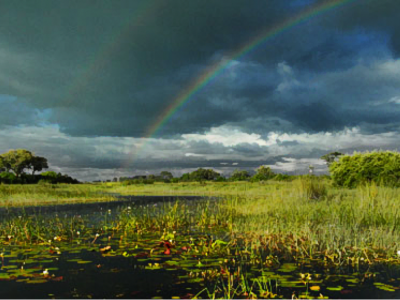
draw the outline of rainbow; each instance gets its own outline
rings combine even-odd
[[[193,96],[203,89],[222,73],[231,66],[234,61],[240,59],[258,47],[262,45],[274,37],[288,30],[317,16],[356,0],[328,0],[316,5],[309,7],[293,17],[277,24],[273,27],[263,31],[255,37],[234,51],[227,55],[228,59],[225,59],[205,69],[195,80],[190,83],[186,89],[181,92],[161,114],[153,124],[148,129],[144,137],[140,139],[139,144],[135,147],[136,151],[131,155],[129,160],[124,167],[128,167],[135,159],[143,147],[150,138],[159,132],[162,127],[186,104],[193,98]]]

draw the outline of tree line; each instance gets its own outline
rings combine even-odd
[[[174,177],[171,172],[163,171],[158,175],[140,175],[133,177],[121,177],[119,181],[126,185],[133,184],[151,184],[155,182],[173,183],[182,182],[203,182],[207,181],[224,182],[242,181],[259,182],[270,180],[272,179],[280,181],[292,181],[297,176],[284,174],[277,174],[272,171],[270,167],[260,166],[252,176],[247,170],[235,170],[230,177],[226,178],[212,169],[208,169],[200,168],[192,172],[183,174],[179,177]]]
[[[39,174],[34,174],[43,170],[49,168],[47,159],[45,157],[37,156],[30,151],[23,149],[18,149],[16,150],[11,150],[0,155],[0,183],[14,184],[37,183],[41,182],[46,183],[79,183],[79,181],[65,174],[58,173],[51,171],[43,172]]]

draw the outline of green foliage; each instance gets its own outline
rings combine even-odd
[[[247,171],[243,170],[235,170],[230,178],[231,181],[245,181],[249,179],[250,178],[250,174]]]
[[[173,177],[172,173],[167,171],[163,171],[160,173],[160,177],[164,180],[171,180]]]
[[[0,154],[0,172],[4,172],[6,170],[5,165],[4,159]]]
[[[220,174],[211,169],[207,169],[199,168],[199,169],[189,174],[189,179],[192,181],[199,181],[216,180],[219,176],[220,178]],[[185,174],[181,177],[183,178]]]
[[[378,185],[391,186],[400,186],[400,153],[396,152],[388,151],[386,152],[376,152],[358,153],[356,152],[352,155],[345,155],[340,158],[338,162],[334,162],[330,165],[329,169],[334,183],[339,186],[343,186],[353,188],[362,184],[369,183],[373,181]]]
[[[41,176],[48,178],[57,178],[57,173],[53,171],[47,171],[42,173],[41,172]]]
[[[11,184],[17,181],[16,175],[12,173],[8,172],[3,172],[1,173],[0,174],[0,182],[3,183]]]
[[[292,181],[294,178],[294,176],[292,176],[285,174],[279,174],[281,173],[277,174],[276,175],[273,179],[273,180],[280,181]]]
[[[185,182],[190,181],[190,173],[185,173],[181,176],[180,181],[181,181]]]
[[[17,150],[11,150],[8,152],[1,155],[2,159],[2,164],[5,169],[6,169],[8,173],[10,170],[14,172],[17,177],[18,177],[23,173],[24,169],[26,169],[30,167],[33,158],[33,154],[29,151],[23,149],[19,149]]]
[[[215,181],[218,182],[225,182],[228,180],[225,178],[226,177],[220,176],[216,178]]]
[[[35,176],[38,180],[54,184],[59,183],[78,183],[80,182],[76,180],[65,174],[57,173],[53,171],[46,171],[48,172],[44,172],[39,175]],[[30,182],[28,183],[32,183],[34,182]]]
[[[267,180],[272,179],[276,174],[272,171],[270,167],[260,166],[257,170],[257,172],[251,179],[252,182],[264,181]]]
[[[43,169],[48,168],[48,163],[46,158],[38,156],[32,156],[31,160],[28,167],[30,169],[32,169],[32,176],[35,172],[39,171],[42,171]]]
[[[8,172],[12,171],[19,179],[24,173],[25,175],[24,170],[28,169],[32,170],[32,176],[36,172],[48,167],[47,159],[43,157],[36,156],[31,152],[27,150],[21,149],[11,150],[6,153],[0,154],[0,171],[4,171]]]

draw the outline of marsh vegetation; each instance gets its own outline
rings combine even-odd
[[[289,182],[249,183],[245,182],[154,184],[150,186],[145,184],[124,186],[118,183],[90,185],[0,185],[2,204],[0,227],[1,246],[0,295],[6,297],[75,297],[86,298],[97,297],[148,298],[155,297],[206,298],[296,298],[390,297],[398,294],[400,283],[400,202],[398,189],[367,184],[354,189],[334,187],[329,181],[310,177]],[[46,199],[75,200],[88,205],[79,207],[58,205],[48,212],[42,207],[28,207],[21,204],[33,204],[29,199]],[[151,194],[168,195],[198,194],[199,198],[151,198]],[[116,194],[149,195],[146,197],[132,197],[122,201]],[[96,198],[110,201],[91,204]],[[19,207],[10,207],[11,203],[19,203]]]

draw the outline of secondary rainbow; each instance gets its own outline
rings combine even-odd
[[[282,22],[262,32],[248,42],[226,56],[227,58],[211,66],[205,70],[184,90],[171,103],[148,129],[145,135],[137,146],[136,149],[125,167],[128,167],[134,161],[149,138],[153,136],[186,104],[192,99],[194,95],[208,85],[223,72],[231,66],[232,62],[241,58],[274,37],[292,28],[317,16],[356,0],[329,0],[312,6],[293,17]]]
[[[66,107],[70,106],[76,100],[77,96],[91,81],[91,79],[99,73],[103,72],[104,67],[110,62],[110,58],[114,54],[118,52],[119,48],[123,42],[130,38],[133,33],[137,30],[141,30],[142,23],[145,19],[149,18],[154,11],[159,8],[161,3],[153,0],[145,0],[140,6],[136,8],[135,12],[128,18],[124,22],[113,35],[111,40],[106,42],[102,47],[100,47],[92,58],[84,68],[82,68],[82,73],[74,79],[67,89],[67,96],[61,104]]]

